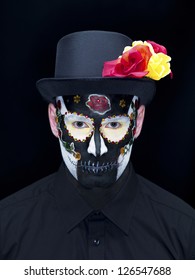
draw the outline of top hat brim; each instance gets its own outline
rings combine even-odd
[[[101,78],[102,77],[92,78],[44,78],[37,81],[36,85],[44,100],[50,103],[55,103],[55,98],[58,96],[73,95],[96,94],[110,94],[108,95],[117,94],[124,94],[136,96],[140,97],[140,105],[149,105],[155,95],[156,87],[155,81],[148,78],[125,78],[107,77]]]

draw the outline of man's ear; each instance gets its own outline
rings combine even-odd
[[[58,138],[59,136],[58,137],[58,132],[56,120],[56,109],[55,107],[51,102],[48,106],[48,113],[49,121],[52,132],[54,135],[55,136]]]
[[[140,134],[142,129],[145,113],[145,106],[143,105],[141,105],[138,110],[137,114],[136,125],[136,131],[134,137],[137,138]]]

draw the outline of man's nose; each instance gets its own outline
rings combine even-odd
[[[104,140],[100,134],[99,131],[99,129],[95,129],[94,133],[89,143],[89,145],[87,151],[87,152],[92,154],[97,157],[102,155],[108,151],[108,150],[105,144]]]

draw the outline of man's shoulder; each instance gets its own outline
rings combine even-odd
[[[138,179],[141,187],[141,191],[145,198],[147,198],[154,205],[156,205],[156,207],[163,208],[167,211],[176,212],[194,219],[195,221],[195,209],[185,201],[173,193],[154,183],[140,175],[138,175]]]
[[[55,172],[36,181],[29,185],[10,195],[4,198],[0,201],[0,210],[1,210],[8,207],[9,206],[23,203],[27,202],[28,204],[28,201],[36,199],[42,195],[43,194],[49,191],[50,186],[52,186],[55,176],[56,172]]]

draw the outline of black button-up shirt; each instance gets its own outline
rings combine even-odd
[[[59,171],[27,187],[4,199],[0,203],[0,259],[7,259],[113,259],[195,259],[195,210],[180,199],[135,173],[131,164],[130,171],[125,179],[121,177],[117,182],[118,191],[99,209],[94,209],[83,197],[81,193],[77,188],[77,182],[70,174],[69,177],[63,163]]]

